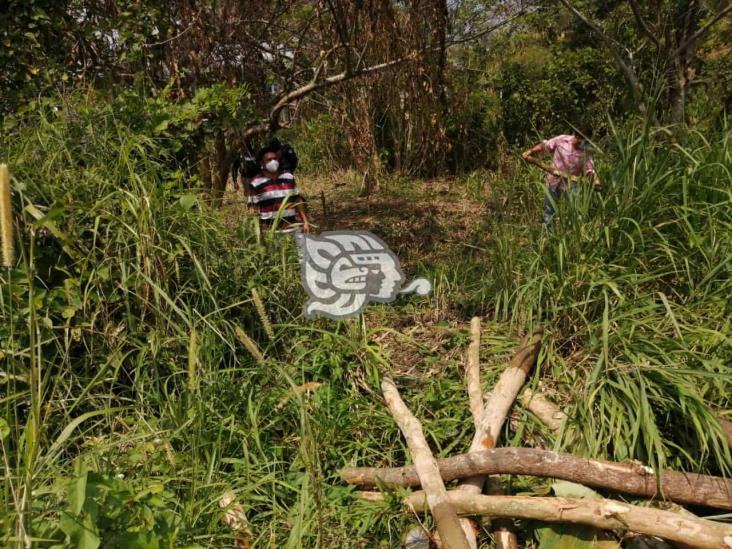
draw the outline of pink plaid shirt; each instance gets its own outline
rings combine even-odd
[[[584,168],[584,174],[594,174],[594,165],[591,153],[574,148],[572,135],[559,135],[547,140],[543,141],[544,150],[552,154],[552,164],[553,168],[562,172],[575,176],[579,176]],[[566,190],[567,186],[566,180],[552,174],[548,174],[546,179],[548,188],[553,190]]]

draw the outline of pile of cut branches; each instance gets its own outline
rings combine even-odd
[[[526,337],[491,392],[483,396],[480,381],[480,318],[471,321],[471,341],[466,362],[466,384],[475,431],[468,453],[436,461],[427,443],[420,421],[410,412],[392,379],[384,379],[381,387],[386,404],[406,440],[414,465],[397,468],[343,468],[338,473],[346,483],[368,488],[382,485],[423,488],[405,498],[404,505],[413,512],[432,512],[437,531],[430,539],[439,546],[449,549],[477,548],[476,528],[470,517],[490,517],[497,548],[518,547],[511,519],[526,519],[547,522],[583,524],[594,528],[649,535],[688,546],[713,549],[732,548],[732,525],[699,518],[691,514],[638,506],[612,499],[581,499],[554,497],[506,496],[499,474],[513,474],[560,479],[617,493],[678,503],[732,510],[732,480],[717,477],[666,470],[656,471],[646,466],[597,460],[533,448],[495,448],[509,412],[538,358],[542,335],[540,331]],[[565,415],[544,396],[526,389],[521,396],[523,402],[551,431],[561,429]],[[362,498],[369,500],[379,500],[381,494],[363,491]],[[447,490],[444,482],[459,482],[454,489]]]

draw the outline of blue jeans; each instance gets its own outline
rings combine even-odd
[[[553,190],[548,187],[545,188],[543,217],[544,225],[548,227],[551,223],[561,200],[564,195],[570,195],[570,198],[576,194],[577,190],[577,186],[573,185],[566,190],[557,189]]]

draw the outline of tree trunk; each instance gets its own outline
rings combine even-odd
[[[212,187],[212,174],[210,157],[204,144],[199,151],[199,161],[198,165],[199,169],[199,175],[205,189],[210,192]]]
[[[590,459],[567,454],[529,448],[499,448],[437,460],[442,479],[446,482],[478,475],[503,474],[526,475],[561,479],[597,488],[648,498],[661,498],[679,503],[713,507],[732,510],[732,479],[666,470],[660,472],[660,478],[648,467],[638,464],[630,464]],[[365,486],[375,486],[378,479],[386,485],[416,487],[420,482],[414,467],[394,468],[345,468],[338,471],[341,477],[346,483]]]
[[[227,149],[225,136],[223,131],[219,131],[215,136],[214,145],[213,163],[211,167],[212,171],[211,192],[212,202],[217,205],[221,205],[229,174],[230,163],[226,161],[229,157]]]
[[[702,8],[697,0],[691,0],[680,4],[678,10],[675,14],[676,29],[675,36],[676,40],[671,51],[669,81],[670,92],[669,97],[669,121],[673,124],[683,125],[685,121],[685,109],[691,81],[693,76],[691,64],[696,52],[696,34],[702,14]]]

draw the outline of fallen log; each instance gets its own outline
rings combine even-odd
[[[666,499],[674,502],[732,510],[732,479],[666,470],[660,471],[660,479],[649,467],[632,463],[621,463],[590,459],[567,454],[530,448],[500,448],[455,456],[437,461],[442,479],[446,482],[478,475],[505,474],[525,475],[561,479],[596,488],[648,498]],[[344,468],[339,471],[341,478],[350,485],[375,486],[377,479],[388,485],[416,487],[421,484],[413,466],[396,468]]]
[[[466,371],[465,376],[470,409],[476,429],[478,428],[479,422],[483,412],[483,396],[480,381],[480,363],[479,359],[481,328],[480,317],[474,317],[471,321],[471,341],[468,350],[466,360]]]
[[[494,447],[509,411],[537,358],[541,342],[541,334],[537,332],[531,336],[517,352],[501,375],[493,390],[486,400],[480,420],[476,426],[476,430],[468,453],[470,454]],[[484,485],[486,475],[478,473],[463,479],[459,490],[476,495],[481,493]]]
[[[549,400],[540,392],[535,392],[530,389],[525,389],[521,396],[521,403],[545,425],[551,431],[558,431],[561,427],[562,423],[566,420],[566,414],[557,407],[554,403]]]
[[[541,331],[537,331],[525,340],[499,378],[493,390],[485,400],[480,420],[476,422],[476,430],[469,450],[469,454],[495,447],[509,411],[526,379],[537,359],[541,343]],[[517,541],[510,519],[493,523],[497,549],[517,549]],[[457,489],[470,495],[481,495],[486,479],[486,475],[478,474],[466,478]],[[489,484],[489,493],[496,495],[504,492],[499,478],[491,478]]]
[[[528,374],[535,364],[541,344],[541,332],[536,332],[528,340],[517,352],[501,375],[493,390],[488,397],[483,408],[483,412],[472,441],[470,448],[471,453],[495,446],[496,441],[510,409],[514,402],[521,387],[524,383]]]
[[[730,421],[720,418],[720,422],[725,432],[727,440],[728,445],[732,450],[732,421]]]
[[[480,356],[481,330],[481,322],[479,317],[472,317],[470,326],[471,340],[468,349],[466,359],[466,369],[465,373],[466,387],[469,399],[469,406],[473,420],[474,428],[478,429],[480,419],[483,413],[483,394],[480,381]],[[465,518],[461,518],[460,523],[465,533],[467,543],[473,549],[477,549],[477,532],[472,526],[471,519]]]
[[[485,405],[480,380],[480,361],[479,357],[481,330],[480,317],[474,317],[471,321],[471,339],[466,362],[466,382],[469,399],[471,414],[473,418],[476,436],[481,432],[481,420],[486,413],[486,406],[490,404],[493,399],[489,396]],[[513,530],[511,519],[500,519],[492,522],[492,529],[494,536],[496,549],[517,549],[518,545],[516,536]],[[499,477],[488,477],[488,493],[495,495],[505,495],[502,484]],[[467,482],[458,488],[468,493],[480,494],[483,484],[483,478],[479,478],[472,482]],[[461,524],[465,532],[468,543],[471,547],[477,548],[477,536],[475,530],[468,527],[467,519],[463,518]],[[500,421],[500,426],[494,427],[495,421],[488,428],[496,428],[496,435],[492,445],[496,444],[498,431],[505,420],[505,415]]]
[[[471,495],[455,490],[448,492],[449,499],[459,514],[528,519],[549,522],[564,522],[587,525],[606,530],[627,530],[661,538],[703,549],[732,549],[732,525],[683,515],[669,511],[641,507],[610,500],[571,499],[551,497],[494,496]],[[416,497],[410,496],[404,502],[413,510],[419,512],[425,508],[425,496]]]
[[[446,549],[470,549],[461,525],[455,511],[447,498],[446,490],[435,460],[424,436],[421,424],[409,410],[401,398],[395,384],[390,380],[384,379],[382,383],[382,391],[388,408],[406,440],[415,465],[415,469],[421,484],[426,494],[426,500],[434,518],[441,539]]]
[[[516,535],[514,521],[510,518],[492,517],[491,522],[492,532],[496,549],[518,549],[518,540]],[[499,476],[489,476],[486,485],[486,490],[489,495],[496,496],[506,496],[506,491]]]

